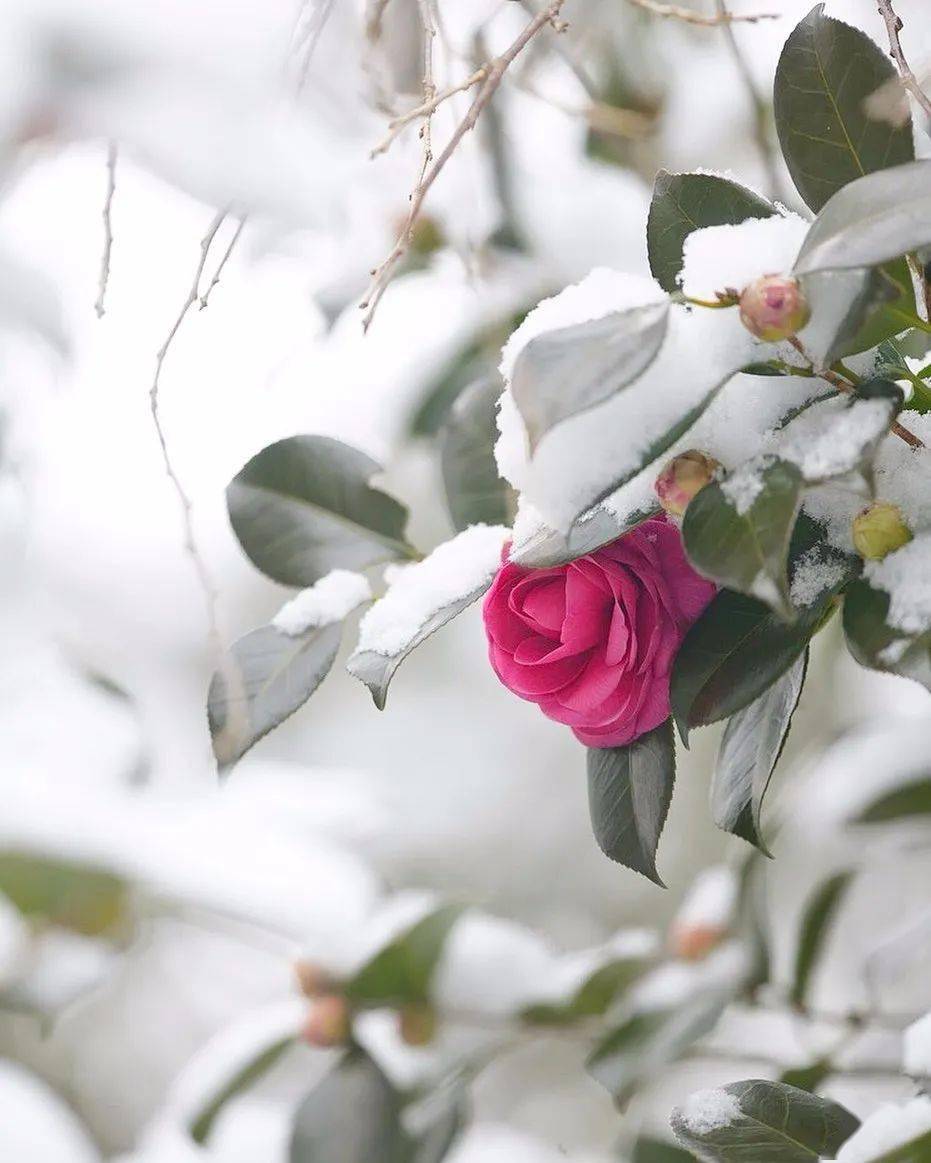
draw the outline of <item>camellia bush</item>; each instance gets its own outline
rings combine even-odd
[[[265,447],[236,474],[226,492],[231,523],[246,556],[268,577],[300,591],[270,623],[239,640],[211,686],[207,711],[221,774],[311,697],[334,663],[348,614],[365,608],[347,669],[369,689],[377,710],[390,715],[389,687],[406,656],[470,605],[482,601],[490,665],[506,688],[573,732],[579,743],[578,796],[587,782],[594,837],[607,857],[661,885],[656,852],[674,791],[677,741],[686,747],[698,728],[725,723],[710,796],[714,822],[748,844],[745,860],[707,917],[683,918],[672,945],[686,958],[663,965],[643,950],[597,952],[509,1014],[521,1037],[573,1027],[590,1035],[589,1069],[623,1105],[666,1064],[693,1053],[729,1006],[760,1007],[767,992],[804,1017],[812,972],[854,873],[839,871],[817,889],[803,912],[794,977],[782,993],[771,975],[755,895],[769,847],[765,800],[805,687],[809,645],[836,618],[857,663],[931,686],[931,374],[928,258],[931,254],[931,161],[916,159],[911,111],[896,83],[896,67],[878,44],[817,7],[789,35],[775,71],[773,102],[781,154],[810,215],[796,214],[729,177],[708,171],[657,174],[645,230],[650,270],[638,276],[601,269],[529,310],[504,343],[499,365],[460,387],[435,437],[455,537],[431,548],[410,542],[405,507],[371,482],[380,467],[360,451],[328,437],[302,433]],[[636,1160],[917,1162],[931,1157],[931,1102],[922,1096],[865,1124],[817,1090],[838,1068],[830,1051],[769,1081],[754,1079],[694,1094],[673,1112],[672,1127],[682,1146],[641,1143]],[[444,1012],[431,983],[460,914],[446,907],[422,915],[346,979],[303,964],[300,983],[311,1001],[305,1037],[318,1046],[352,1042],[353,1021],[372,1007],[394,1007],[409,1044],[431,1043]],[[447,1078],[451,1096],[418,1138],[401,1124],[404,1101],[356,1043],[336,1071],[302,1106],[296,1142],[321,1143],[338,1100],[366,1103],[372,1117],[340,1159],[440,1160],[455,1135],[462,1085],[476,1065],[466,1057]],[[862,807],[860,820],[875,826],[929,810],[927,774]],[[855,1036],[870,1018],[853,1013],[827,1017]],[[926,1070],[916,1030],[910,1074]],[[336,1158],[303,1146],[294,1159]]]

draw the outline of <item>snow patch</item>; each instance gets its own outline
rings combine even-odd
[[[346,570],[338,569],[332,571],[284,605],[272,620],[272,625],[286,635],[297,637],[311,629],[326,626],[342,620],[354,609],[372,597],[370,583],[362,574]]]
[[[745,515],[751,508],[763,490],[764,484],[761,470],[767,466],[767,461],[755,460],[739,467],[721,483],[721,488],[726,498],[735,509],[738,515]]]
[[[782,434],[775,434],[774,449],[780,457],[797,465],[805,478],[810,481],[824,480],[851,471],[865,451],[885,433],[892,417],[892,405],[884,399],[866,399],[849,404],[840,397],[809,409],[790,423]]]
[[[921,634],[931,629],[931,535],[924,535],[917,538],[880,561],[866,563],[864,575],[873,587],[887,592],[891,599],[887,619],[889,626],[911,635]]]
[[[842,1147],[837,1156],[837,1163],[871,1163],[895,1149],[931,1132],[931,1098],[918,1097],[901,1104],[888,1103],[881,1106],[865,1120],[859,1129]]]
[[[840,584],[846,573],[844,562],[840,558],[827,556],[821,546],[814,546],[797,560],[792,578],[790,590],[790,598],[792,605],[798,609],[804,609],[812,606],[829,590]]]
[[[731,288],[739,292],[758,277],[790,272],[809,226],[799,215],[789,215],[750,219],[740,224],[708,227],[692,232],[685,240],[680,283],[686,295],[704,299],[712,298],[715,292]]]
[[[733,869],[723,864],[705,869],[696,877],[676,915],[676,925],[697,926],[726,929],[730,926],[735,912],[739,890],[739,881]]]
[[[904,1035],[904,1046],[903,1065],[905,1073],[916,1078],[931,1078],[931,1012],[908,1027]]]
[[[707,1089],[691,1094],[680,1109],[682,1121],[687,1130],[697,1135],[703,1135],[730,1126],[744,1116],[737,1098],[724,1089]]]
[[[430,619],[455,602],[463,599],[489,585],[500,565],[502,549],[511,532],[504,526],[475,525],[439,546],[424,560],[394,573],[388,593],[367,611],[360,624],[357,652],[370,651],[390,657],[407,647]]]

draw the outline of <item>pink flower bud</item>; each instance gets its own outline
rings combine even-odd
[[[435,1011],[429,1004],[410,1004],[403,1007],[398,1013],[399,1025],[399,1033],[402,1040],[406,1045],[414,1047],[422,1047],[431,1043],[435,1039],[437,1024],[437,1019]]]
[[[794,277],[783,275],[770,275],[757,279],[744,289],[739,300],[741,321],[751,333],[768,342],[774,342],[794,336],[805,326],[810,317],[810,308],[798,281]]]
[[[672,516],[681,516],[692,499],[699,491],[716,478],[722,468],[721,463],[701,451],[689,450],[677,456],[668,462],[655,481],[655,491],[664,510]]]
[[[861,557],[868,560],[880,560],[912,540],[913,535],[904,520],[900,509],[892,503],[879,501],[872,504],[860,512],[853,521],[852,534],[854,545]]]
[[[301,1031],[301,1038],[311,1046],[322,1049],[329,1049],[343,1045],[348,1041],[351,1028],[351,1015],[346,999],[337,995],[326,995],[315,1000],[309,1011]]]
[[[313,962],[300,960],[294,964],[294,973],[297,985],[301,993],[308,997],[313,998],[319,997],[325,994],[333,994],[337,988],[337,982],[331,974],[321,966]]]
[[[722,925],[702,924],[674,924],[670,931],[668,944],[671,954],[679,959],[694,962],[704,960],[728,935],[728,929]]]

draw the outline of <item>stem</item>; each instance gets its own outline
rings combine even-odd
[[[885,22],[890,45],[890,53],[898,68],[904,86],[928,116],[931,117],[931,99],[922,89],[904,54],[899,35],[904,26],[902,21],[894,11],[891,0],[878,0],[878,9]]]

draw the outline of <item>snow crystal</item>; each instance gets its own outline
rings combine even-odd
[[[717,928],[727,928],[731,923],[736,905],[739,888],[739,882],[734,870],[726,865],[717,865],[703,871],[697,875],[676,915],[676,924],[688,926],[707,926]]]
[[[763,489],[764,485],[761,469],[766,466],[766,461],[754,460],[737,468],[720,486],[726,498],[734,507],[739,515],[745,515],[754,504]]]
[[[750,283],[762,276],[790,271],[809,226],[798,214],[750,219],[740,224],[713,226],[694,231],[685,239],[683,268],[680,281],[685,294],[700,298],[712,298],[715,292],[730,288],[740,291]]]
[[[330,572],[311,587],[302,591],[280,609],[271,622],[274,627],[289,636],[300,636],[312,628],[325,626],[340,621],[359,605],[371,598],[371,590],[368,580],[359,573],[338,569]]]
[[[731,1125],[744,1116],[738,1099],[727,1091],[722,1089],[707,1089],[691,1094],[680,1109],[682,1121],[687,1130],[697,1135],[703,1135]]]
[[[526,317],[522,323],[512,334],[502,350],[500,370],[504,380],[510,381],[517,358],[530,341],[545,333],[603,318],[611,313],[664,300],[665,294],[653,279],[597,267],[578,283],[571,285],[557,295],[541,301]]]
[[[918,1097],[901,1104],[888,1103],[881,1106],[865,1120],[859,1129],[842,1147],[837,1156],[837,1163],[871,1163],[875,1160],[931,1131],[931,1098]]]
[[[387,656],[395,655],[409,645],[429,620],[449,605],[479,591],[491,581],[500,564],[502,546],[511,534],[504,526],[488,526],[479,524],[471,527],[438,547],[422,561],[406,568],[398,574],[386,594],[367,611],[360,624],[358,651],[372,651]]]
[[[863,573],[873,587],[887,592],[891,598],[887,620],[889,625],[908,634],[920,634],[931,629],[931,535],[925,535],[917,538],[880,561],[867,562]]]
[[[780,457],[797,465],[808,481],[822,480],[851,471],[867,449],[882,436],[889,424],[892,412],[890,403],[883,399],[860,400],[851,404],[839,397],[808,409],[790,423],[782,433],[777,433],[773,442],[774,449]]]
[[[916,1078],[931,1078],[931,1012],[908,1027],[904,1035],[904,1048],[903,1065],[905,1073]]]
[[[796,561],[791,583],[790,596],[792,605],[799,609],[808,608],[815,604],[823,594],[837,585],[843,580],[846,571],[842,558],[827,556],[820,546],[814,546]]]

